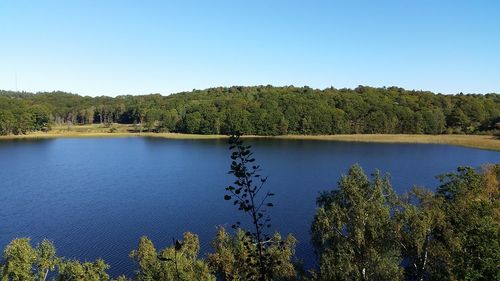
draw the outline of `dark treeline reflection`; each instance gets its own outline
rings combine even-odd
[[[200,242],[196,234],[186,231],[181,239],[172,241],[171,246],[158,250],[147,236],[141,237],[136,249],[130,252],[130,257],[136,264],[135,274],[129,277],[120,276],[113,280],[253,280],[499,280],[498,260],[500,260],[500,164],[483,166],[480,170],[461,166],[454,172],[439,176],[440,185],[432,192],[424,188],[415,188],[401,196],[394,193],[389,176],[376,171],[369,177],[358,164],[354,165],[340,179],[335,188],[322,192],[317,199],[317,206],[310,230],[310,237],[316,253],[317,268],[305,268],[295,256],[296,240],[292,233],[284,236],[277,232],[270,233],[271,220],[266,210],[274,206],[274,193],[265,185],[267,178],[261,175],[261,168],[256,162],[250,147],[233,137],[230,142],[231,156],[230,173],[236,180],[227,186],[225,195],[220,197],[232,203],[228,210],[248,214],[247,221],[236,221],[231,230],[219,227],[211,243],[212,251],[206,255],[200,252]],[[109,267],[103,259],[84,262],[59,256],[52,242],[44,240],[33,246],[28,238],[13,239],[5,248],[0,265],[0,280],[26,281],[33,280],[92,281],[111,280],[107,272]]]
[[[156,94],[142,96],[94,97],[85,97],[74,94],[61,92],[43,92],[35,94],[23,92],[0,91],[0,135],[13,134],[24,134],[28,132],[49,130],[53,124],[82,124],[105,123],[139,124],[137,130],[146,130],[152,132],[173,132],[207,134],[226,134],[232,131],[258,135],[307,134],[399,133],[414,134],[471,133],[496,133],[500,119],[500,94],[477,95],[473,94],[442,95],[424,91],[409,91],[398,87],[380,88],[360,86],[354,89],[341,89],[329,88],[321,90],[304,87],[292,87],[255,86],[249,87],[214,88],[163,96]]]

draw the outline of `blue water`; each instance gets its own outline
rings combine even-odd
[[[55,242],[59,255],[91,261],[99,256],[111,265],[110,274],[114,276],[124,273],[131,275],[136,266],[128,257],[128,253],[135,248],[140,236],[148,235],[159,249],[168,246],[174,237],[181,238],[184,231],[192,231],[200,236],[202,254],[211,251],[210,244],[218,225],[229,227],[242,218],[231,203],[224,201],[225,187],[233,181],[227,173],[229,166],[229,153],[225,140],[172,140],[141,138],[114,138],[110,139],[69,139],[0,141],[0,249],[4,248],[12,238],[30,236],[35,244],[45,237]],[[361,164],[367,173],[371,173],[377,168],[392,175],[393,188],[400,193],[407,191],[414,185],[425,186],[434,189],[439,182],[433,176],[452,171],[459,165],[479,166],[484,163],[500,163],[500,152],[443,145],[413,144],[386,144],[281,140],[253,140],[254,154],[263,169],[262,175],[269,175],[267,187],[276,194],[272,212],[273,226],[283,234],[292,233],[298,238],[297,255],[308,266],[314,265],[314,255],[309,242],[309,228],[315,211],[315,199],[319,192],[336,186],[339,176],[355,163]]]

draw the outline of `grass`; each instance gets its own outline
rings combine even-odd
[[[264,136],[244,136],[247,138],[270,138],[279,139],[302,140],[334,141],[357,142],[398,143],[448,144],[469,147],[500,151],[500,141],[497,137],[489,135],[420,135],[398,134],[358,134],[354,135],[290,135],[270,137]],[[137,126],[124,124],[115,124],[108,126],[95,124],[93,125],[63,126],[55,126],[50,132],[36,132],[25,135],[7,136],[0,136],[0,139],[25,139],[48,138],[75,138],[86,137],[90,138],[107,137],[151,137],[171,139],[220,139],[228,137],[224,135],[211,135],[168,133],[151,133],[147,132],[139,133]]]
[[[422,135],[400,134],[356,134],[354,135],[333,135],[311,136],[295,135],[279,136],[275,138],[311,140],[336,141],[357,142],[396,143],[411,143],[434,144],[448,144],[469,147],[500,151],[500,141],[497,137],[489,135]]]

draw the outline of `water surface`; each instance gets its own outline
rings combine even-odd
[[[175,140],[140,138],[66,139],[0,141],[0,249],[15,237],[31,236],[34,243],[46,238],[54,241],[60,255],[87,260],[103,257],[111,266],[110,273],[114,276],[123,273],[131,275],[135,266],[127,254],[135,248],[140,236],[148,235],[159,249],[170,244],[173,237],[180,238],[185,230],[199,234],[203,253],[210,251],[210,242],[219,224],[228,227],[241,218],[231,204],[223,199],[224,188],[233,181],[227,173],[229,165],[229,153],[225,140]],[[384,144],[291,140],[251,140],[257,161],[264,169],[262,174],[269,176],[267,187],[274,192],[273,226],[283,234],[292,233],[298,238],[297,255],[309,266],[313,265],[314,255],[309,243],[308,231],[314,214],[315,199],[319,192],[334,187],[340,176],[354,163],[360,163],[367,172],[372,172],[377,168],[392,175],[393,188],[401,194],[416,185],[434,188],[438,183],[434,176],[452,171],[459,165],[478,166],[487,162],[500,163],[500,152],[444,145],[422,144]]]

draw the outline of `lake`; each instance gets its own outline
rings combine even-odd
[[[229,151],[225,140],[173,140],[150,138],[83,138],[77,139],[22,140],[0,142],[0,246],[2,250],[12,238],[30,236],[35,243],[46,237],[54,242],[60,255],[88,260],[100,257],[111,265],[110,274],[114,276],[124,273],[131,275],[136,266],[127,254],[136,247],[140,236],[148,235],[159,249],[171,244],[172,238],[182,238],[183,231],[192,231],[200,236],[202,254],[210,251],[210,241],[214,237],[218,224],[226,227],[243,218],[231,203],[223,199],[225,187],[233,181],[227,173],[230,164]],[[292,233],[298,238],[297,255],[308,266],[314,266],[314,255],[309,242],[309,229],[315,210],[315,200],[319,192],[335,187],[340,175],[355,163],[360,163],[368,174],[377,169],[391,174],[394,189],[399,193],[407,192],[413,185],[424,186],[434,189],[438,183],[436,175],[452,171],[459,165],[479,166],[484,163],[500,163],[500,152],[434,144],[389,144],[257,139],[251,141],[257,161],[263,169],[262,175],[269,175],[267,188],[276,194],[272,212],[273,226],[283,234]]]

